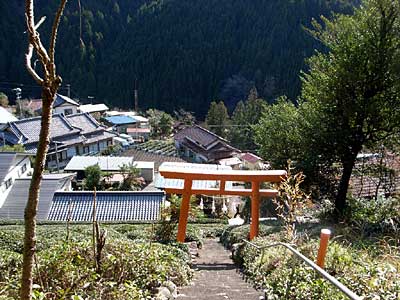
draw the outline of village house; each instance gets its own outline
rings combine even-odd
[[[104,115],[109,109],[107,105],[100,103],[102,104],[87,104],[81,105],[78,107],[78,111],[84,113],[88,113],[90,114],[97,119],[98,119]]]
[[[106,125],[114,127],[112,128],[119,133],[127,134],[131,136],[135,141],[147,141],[150,135],[151,131],[148,119],[144,117],[139,115],[135,112],[129,111],[108,111],[104,114],[107,116],[103,118]]]
[[[57,221],[86,222],[92,220],[94,191],[72,191],[71,183],[76,173],[62,173],[60,174],[44,174],[41,184],[37,215],[37,219],[41,221]],[[98,221],[155,221],[159,219],[165,199],[165,192],[154,190],[156,191],[96,191],[97,209],[96,213]],[[23,220],[24,212],[28,197],[32,168],[30,158],[34,155],[30,153],[0,152],[0,219],[15,220]],[[150,180],[149,175],[142,174]],[[151,171],[143,169],[143,173]]]
[[[77,180],[83,180],[85,177],[84,170],[89,166],[98,165],[100,169],[104,172],[111,173],[112,175],[109,180],[111,182],[118,182],[122,181],[121,168],[125,165],[132,165],[140,171],[140,177],[143,177],[144,180],[149,183],[154,180],[154,162],[139,161],[135,161],[133,157],[102,156],[74,156],[69,162],[64,169],[65,172],[77,172]]]
[[[194,125],[183,129],[174,135],[175,145],[181,157],[191,162],[206,163],[217,162],[222,159],[236,156],[241,151],[228,144],[228,141],[206,129],[198,125]]]
[[[64,95],[56,94],[55,100],[53,104],[53,114],[63,114],[67,115],[74,114],[78,113],[79,103],[72,99]],[[41,115],[42,105],[42,99],[31,99],[29,100],[22,100],[20,104],[22,109],[30,110],[36,115]]]
[[[32,155],[28,153],[6,152],[0,152],[0,207],[1,207],[8,195],[12,187],[15,180],[26,177],[32,172],[31,162],[30,159]]]
[[[65,116],[64,114],[54,114],[52,120],[50,142],[46,163],[46,167],[50,169],[62,169],[74,155],[85,155],[98,153],[113,144],[113,140],[114,134],[107,131],[92,117],[89,114],[83,113]],[[14,145],[19,144],[23,145],[26,151],[30,153],[36,153],[38,144],[40,128],[40,117],[36,117],[10,122],[1,129],[7,145]]]
[[[92,220],[94,191],[71,191],[71,181],[75,174],[65,173],[61,174],[45,174],[42,180],[37,213],[37,220],[42,221],[58,221],[87,222]],[[96,198],[97,207],[96,212],[96,218],[100,221],[154,221],[159,220],[165,199],[165,193],[161,191],[96,191]],[[9,191],[0,204],[0,219],[15,220],[22,220],[24,217],[24,212],[28,197],[29,188],[31,177],[27,176],[23,176],[14,180],[9,188]],[[0,173],[4,168],[0,166]]]
[[[108,126],[112,127],[113,130],[119,133],[127,133],[127,128],[134,128],[136,123],[136,120],[129,116],[122,115],[118,115],[116,116],[112,116],[103,118],[104,123]]]
[[[242,159],[242,168],[252,170],[260,170],[267,169],[270,167],[269,164],[264,163],[264,162],[262,158],[252,153],[248,152],[244,153],[243,152],[240,156],[241,161]]]

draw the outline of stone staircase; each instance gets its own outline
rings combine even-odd
[[[194,260],[195,275],[191,285],[180,288],[178,298],[183,300],[188,299],[206,300],[210,299],[221,299],[242,300],[263,299],[262,292],[256,290],[243,280],[241,275],[231,259],[230,258],[230,252],[226,250],[216,239],[207,239],[204,243],[203,247],[199,252],[199,257]]]

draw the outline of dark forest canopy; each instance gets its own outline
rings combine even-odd
[[[246,98],[251,87],[256,86],[259,96],[269,101],[284,93],[294,99],[300,92],[299,71],[305,68],[304,59],[312,55],[318,43],[304,31],[303,26],[309,27],[311,19],[321,15],[330,16],[332,12],[351,12],[350,0],[289,0],[285,1],[269,0],[153,0],[81,0],[81,19],[79,12],[79,1],[69,1],[61,23],[57,48],[58,69],[65,83],[70,83],[73,97],[85,99],[89,96],[113,106],[133,108],[133,98],[134,80],[138,78],[140,105],[142,109],[153,107],[169,111],[180,107],[194,112],[199,116],[204,116],[212,100],[224,100],[230,112],[238,101]],[[17,86],[5,82],[25,83],[23,97],[39,96],[39,89],[29,86],[33,84],[24,68],[25,39],[24,30],[23,1],[1,1],[0,36],[0,90],[12,97],[11,88]],[[38,17],[45,15],[47,19],[40,29],[46,37],[58,1],[37,0]],[[80,33],[80,18],[82,23],[82,37]]]

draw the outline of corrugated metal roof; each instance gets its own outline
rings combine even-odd
[[[169,156],[160,154],[152,153],[136,149],[130,149],[125,151],[121,154],[124,156],[133,157],[135,160],[140,161],[147,161],[154,162],[155,164],[155,170],[157,171],[162,163],[167,162],[184,162],[184,160],[178,157],[173,156]]]
[[[184,163],[180,163],[166,162],[161,164],[160,169],[164,167],[179,170],[188,170],[186,169],[195,170],[232,170],[232,168],[228,166],[219,165],[215,164],[202,164]],[[180,179],[166,179],[158,173],[155,178],[155,187],[160,189],[171,188],[183,189],[184,185],[184,180]],[[219,185],[219,181],[213,180],[193,180],[192,189],[204,189],[215,188]],[[232,189],[232,182],[226,182],[226,189]]]
[[[96,112],[100,112],[107,111],[109,108],[104,104],[84,104],[86,105],[81,105],[79,106],[79,110],[82,112],[91,113]]]
[[[97,220],[102,221],[151,221],[159,219],[161,207],[164,199],[164,192],[107,192],[103,191],[96,193],[96,212]],[[54,196],[48,219],[54,221],[64,221],[68,220],[70,214],[71,221],[83,222],[92,220],[93,208],[93,191],[84,191],[82,192],[57,192]]]
[[[142,116],[136,115],[132,116],[130,116],[138,122],[146,122],[150,121],[146,118]]]
[[[0,106],[0,124],[4,124],[10,122],[11,122],[19,120],[12,114],[7,110],[4,108]]]
[[[99,165],[100,169],[104,171],[119,171],[123,164],[128,164],[126,165],[132,164],[140,169],[154,169],[154,162],[134,161],[134,157],[128,157],[106,156],[74,156],[63,170],[68,171],[73,171],[84,170],[87,166]]]
[[[9,170],[13,163],[16,156],[16,153],[10,153],[0,152],[0,184],[2,183],[9,171]]]
[[[115,125],[132,124],[137,122],[136,120],[129,116],[119,115],[115,116],[106,117],[105,120],[110,123]]]
[[[17,179],[14,183],[3,205],[0,209],[0,218],[12,219],[16,219],[16,220],[24,218],[24,212],[28,197],[30,183],[31,179],[29,178],[25,178],[23,179]],[[38,207],[37,218],[39,220],[46,220],[48,215],[53,197],[55,191],[59,189],[64,185],[65,181],[63,180],[48,178],[44,178],[42,181],[40,191],[40,195]]]

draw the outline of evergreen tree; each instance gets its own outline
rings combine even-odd
[[[227,126],[229,122],[229,117],[226,106],[225,105],[223,101],[217,102],[213,101],[210,106],[206,119],[206,124],[207,126],[211,131],[224,138],[227,136]]]
[[[266,106],[266,102],[261,99],[257,99],[257,91],[254,87],[250,93],[246,102],[239,101],[233,113],[232,118],[232,124],[231,131],[229,136],[232,143],[233,144],[240,149],[243,150],[251,151],[256,149],[256,145],[254,141],[254,131],[253,126],[258,123],[264,111]]]

